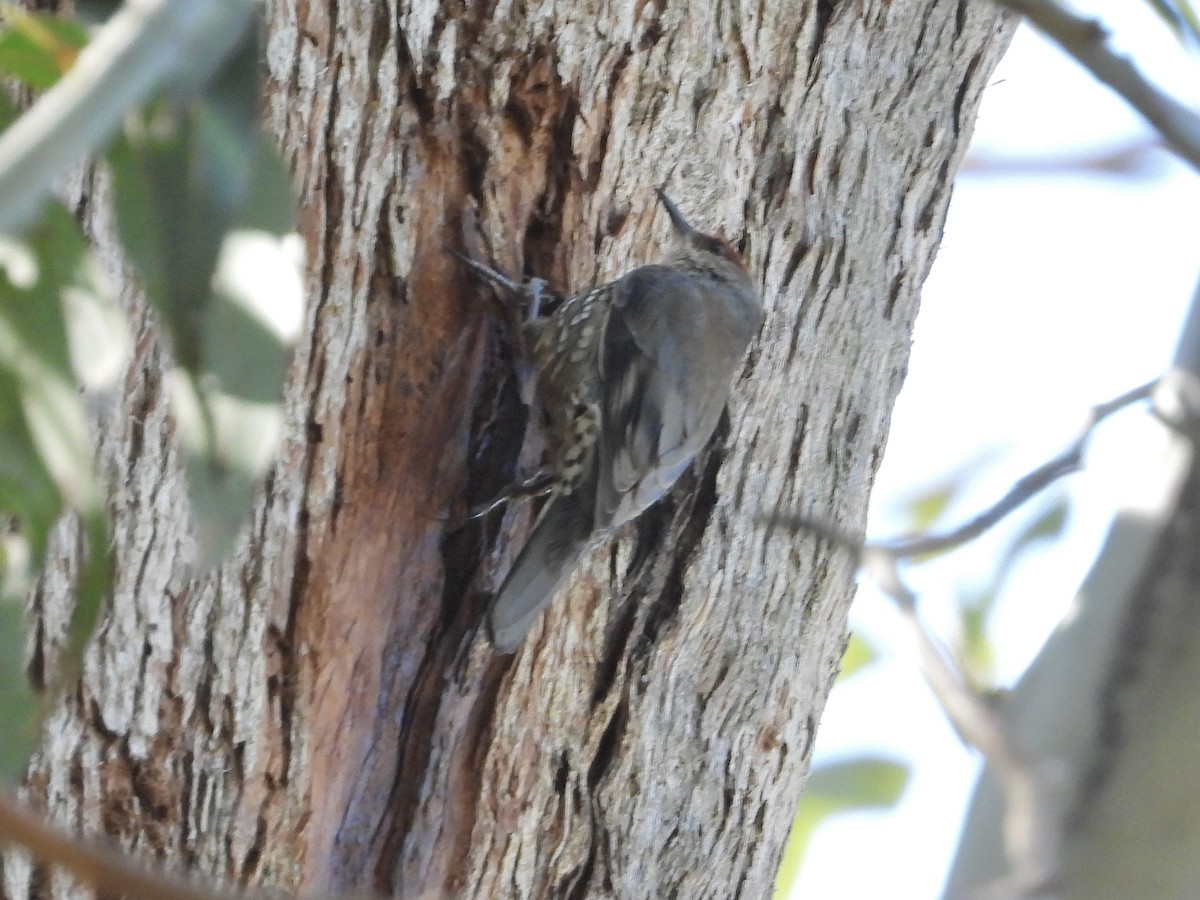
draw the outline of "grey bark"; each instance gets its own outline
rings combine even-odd
[[[28,779],[28,794],[69,827],[111,836],[136,852],[243,882],[321,889],[373,888],[394,896],[761,897],[769,894],[842,645],[854,573],[844,553],[757,524],[758,512],[799,508],[859,528],[905,366],[920,288],[938,246],[953,174],[965,150],[980,94],[1010,36],[1004,16],[987,4],[941,0],[782,4],[502,4],[458,10],[418,0],[412,3],[268,3],[268,120],[296,174],[307,254],[307,319],[287,386],[288,434],[234,558],[211,576],[192,572],[184,488],[161,377],[163,353],[149,317],[131,294],[137,337],[125,394],[101,424],[100,452],[112,487],[118,582],[78,690],[54,713]],[[594,554],[512,660],[490,653],[478,620],[529,526],[529,509],[459,532],[450,524],[513,476],[524,424],[508,340],[483,292],[442,248],[475,239],[510,273],[532,272],[575,290],[651,259],[667,233],[650,188],[664,185],[697,226],[732,236],[762,284],[768,315],[715,446],[669,498]],[[60,883],[9,854],[2,881],[11,896],[62,895]],[[47,615],[70,600],[47,580],[38,598]],[[88,223],[102,245],[109,240],[101,203],[87,205]],[[527,470],[537,459],[534,434],[518,457]]]

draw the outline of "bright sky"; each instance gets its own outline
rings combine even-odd
[[[1149,131],[1126,105],[1040,36],[1023,27],[986,94],[967,171],[958,180],[941,251],[925,289],[908,379],[896,409],[891,437],[872,503],[870,535],[885,537],[906,528],[905,501],[972,460],[972,488],[949,513],[949,525],[998,498],[1017,477],[1060,451],[1092,406],[1154,377],[1168,362],[1200,269],[1200,177],[1161,150],[1141,157],[1137,170],[1120,174],[1056,165],[1064,160],[1121,149],[1149,139]],[[835,691],[819,731],[817,762],[880,753],[913,766],[913,778],[899,807],[887,814],[852,814],[831,821],[814,836],[794,898],[937,898],[952,855],[978,762],[951,731],[916,672],[911,652],[889,603],[865,588],[856,602],[852,626],[886,656]],[[1062,484],[1072,510],[1062,543],[1029,555],[1010,581],[991,625],[999,679],[1009,684],[1026,666],[1071,598],[1111,517],[1113,486],[1137,460],[1123,457],[1121,435],[1133,411],[1098,432],[1086,471]],[[1077,8],[1102,20],[1142,70],[1180,98],[1200,107],[1200,54],[1189,55],[1143,0],[1077,0]],[[912,578],[927,617],[945,637],[954,634],[956,589],[985,583],[1001,546],[1038,508],[1036,504],[995,536],[926,567]]]

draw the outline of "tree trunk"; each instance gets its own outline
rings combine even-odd
[[[28,796],[72,828],[110,835],[136,852],[243,882],[337,890],[366,888],[397,896],[767,897],[807,767],[816,726],[842,650],[854,568],[844,552],[761,525],[758,513],[797,508],[859,529],[905,367],[919,292],[938,245],[953,174],[966,147],[978,100],[1011,30],[991,4],[964,0],[778,4],[507,4],[450,9],[437,3],[272,3],[267,7],[268,121],[295,173],[307,259],[307,318],[286,389],[289,423],[279,459],[232,560],[214,574],[192,572],[184,486],[163,388],[163,350],[139,301],[127,392],[101,424],[100,453],[111,484],[117,579],[110,610],[89,651],[80,688],[54,713],[28,778]],[[732,235],[761,284],[768,315],[712,449],[667,499],[594,552],[513,658],[494,655],[478,623],[530,525],[529,504],[458,530],[464,511],[537,463],[539,436],[525,437],[511,342],[486,293],[444,249],[473,241],[510,274],[535,273],[574,291],[654,259],[669,230],[652,194],[663,185],[696,226]],[[2,881],[11,896],[60,896],[60,880],[10,853]],[[48,658],[69,595],[46,579],[37,597]],[[114,258],[103,203],[86,204],[89,229]],[[76,549],[56,544],[52,566],[70,571]]]

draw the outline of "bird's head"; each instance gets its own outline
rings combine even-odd
[[[671,220],[675,231],[685,246],[684,255],[701,258],[708,256],[731,265],[745,274],[747,270],[744,260],[734,247],[726,240],[720,237],[705,234],[694,229],[687,221],[678,208],[660,188],[655,191]]]

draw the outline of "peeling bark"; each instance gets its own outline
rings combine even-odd
[[[122,396],[100,426],[100,453],[112,492],[118,582],[77,691],[52,716],[26,792],[71,828],[111,836],[138,854],[215,873],[236,883],[336,890],[371,888],[399,897],[755,897],[768,895],[842,647],[853,572],[843,553],[757,525],[755,515],[781,505],[859,527],[907,361],[912,324],[981,93],[1011,31],[991,4],[926,0],[786,4],[510,3],[462,8],[432,2],[307,4],[268,2],[268,120],[296,176],[307,255],[307,320],[287,386],[288,427],[281,454],[232,561],[210,576],[190,571],[186,494],[160,376],[164,353],[149,316],[130,291],[138,344]],[[484,292],[443,248],[475,240],[510,274],[537,274],[574,291],[654,258],[668,232],[650,188],[662,185],[702,230],[725,229],[761,279],[768,316],[712,450],[665,501],[596,552],[513,658],[492,655],[478,623],[531,522],[525,506],[457,531],[451,523],[537,460],[539,436],[525,432],[510,339]],[[10,853],[0,882],[12,897],[65,896],[65,884]],[[86,222],[109,260],[116,259],[102,203],[84,202]],[[46,610],[70,604],[68,592],[47,578],[39,595]]]

